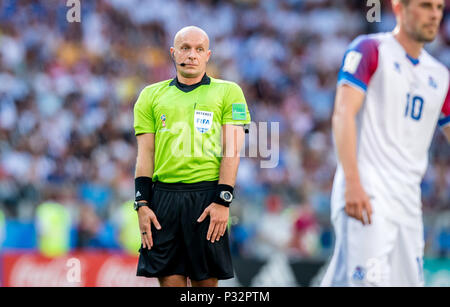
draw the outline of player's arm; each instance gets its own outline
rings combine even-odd
[[[364,100],[364,92],[346,84],[342,84],[337,89],[334,112],[332,119],[332,128],[337,150],[338,158],[342,166],[344,172],[346,185],[345,197],[346,203],[345,210],[348,215],[359,220],[364,224],[366,223],[365,219],[362,215],[367,215],[368,223],[371,224],[371,218],[372,210],[369,199],[362,186],[360,179],[356,153],[357,143],[357,137],[356,118],[357,114],[361,108]]]
[[[449,144],[450,144],[450,125],[448,125],[443,128],[443,132],[446,137]]]
[[[234,187],[240,161],[240,154],[245,138],[245,133],[242,126],[232,125],[223,125],[222,130],[222,157],[219,175],[219,187]],[[202,222],[207,215],[210,215],[210,223],[207,235],[207,240],[211,240],[212,243],[224,235],[227,228],[230,208],[214,202],[209,206],[207,207],[197,221]]]
[[[335,106],[332,121],[332,128],[337,150],[338,158],[342,166],[344,172],[346,185],[345,197],[346,203],[345,210],[348,215],[359,220],[364,224],[366,223],[364,216],[366,213],[369,225],[371,222],[371,216],[372,210],[369,199],[362,186],[359,174],[356,151],[357,145],[357,137],[356,118],[357,114],[361,108],[364,100],[364,92],[346,84],[344,84],[338,87],[335,102]]]
[[[442,107],[441,113],[441,117],[438,123],[447,139],[448,143],[450,143],[450,84],[449,87],[447,91],[447,94]]]
[[[348,215],[359,220],[363,223],[371,223],[371,216],[372,210],[369,199],[362,186],[359,175],[359,171],[357,163],[357,138],[356,117],[363,104],[366,91],[372,77],[376,72],[378,65],[378,41],[368,36],[358,36],[350,45],[345,55],[338,77],[338,85],[335,102],[335,107],[332,122],[332,127],[336,145],[338,157],[343,169],[346,183],[345,188],[345,210]]]

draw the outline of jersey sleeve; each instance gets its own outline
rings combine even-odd
[[[242,90],[236,83],[232,83],[229,86],[228,92],[225,96],[224,101],[223,108],[222,125],[227,124],[239,125],[243,125],[247,133],[248,131],[248,124],[250,124],[251,119],[250,115],[244,95]]]
[[[359,36],[351,43],[345,54],[338,76],[338,85],[347,84],[365,92],[367,91],[367,87],[378,66],[378,50],[379,42],[375,39],[365,36]]]
[[[147,133],[155,133],[155,125],[153,115],[151,94],[151,90],[146,86],[141,92],[134,106],[134,123],[135,135]]]
[[[447,93],[443,106],[441,110],[441,116],[438,123],[440,127],[442,127],[450,125],[450,84],[449,87],[447,91]]]

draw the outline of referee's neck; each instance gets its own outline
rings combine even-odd
[[[207,72],[204,72],[197,77],[193,78],[188,78],[181,76],[177,71],[177,81],[182,84],[187,85],[193,85],[201,82],[203,78],[206,73]]]

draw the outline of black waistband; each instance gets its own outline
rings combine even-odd
[[[165,183],[158,181],[156,181],[154,186],[156,190],[175,191],[199,191],[210,190],[215,189],[218,183],[218,181],[205,181],[194,183]]]

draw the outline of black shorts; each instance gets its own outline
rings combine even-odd
[[[171,275],[184,275],[195,281],[205,280],[209,278],[228,279],[234,277],[227,230],[220,240],[212,243],[206,239],[209,223],[209,215],[202,223],[197,222],[204,209],[211,204],[215,196],[215,189],[218,181],[213,182],[202,182],[190,184],[176,183],[166,183],[156,182],[152,202],[152,208],[162,228],[158,231],[152,223],[151,227],[153,242],[151,250],[143,249],[141,245],[137,271],[137,276],[154,277],[163,277]]]

